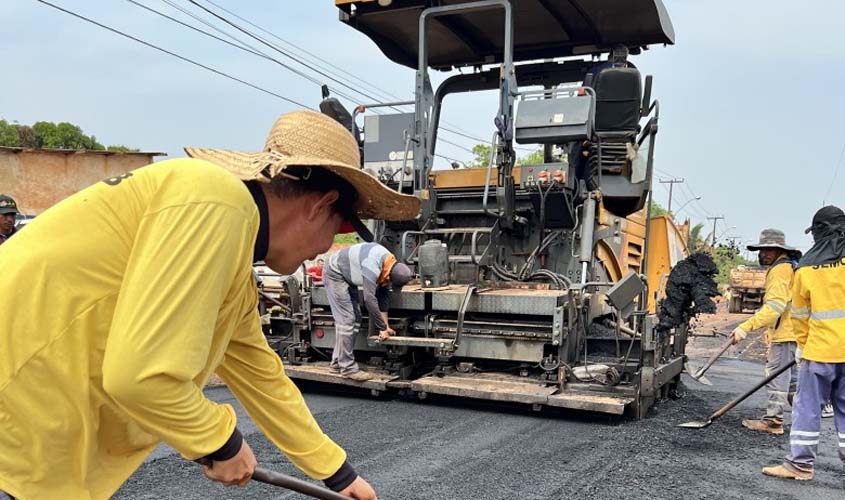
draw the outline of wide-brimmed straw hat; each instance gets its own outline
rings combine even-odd
[[[228,170],[241,179],[268,182],[279,174],[297,180],[302,178],[284,174],[289,167],[320,167],[346,180],[358,193],[355,209],[359,218],[397,221],[414,219],[419,214],[420,202],[416,197],[401,194],[387,187],[376,178],[361,169],[360,154],[358,144],[349,131],[333,119],[323,114],[311,111],[296,111],[282,114],[271,128],[263,152],[246,152],[230,150],[186,147],[185,151],[190,157],[207,160]]]
[[[762,231],[760,235],[759,242],[756,244],[748,245],[747,248],[750,251],[758,251],[765,248],[776,248],[781,249],[787,252],[792,252],[796,251],[796,248],[786,245],[785,236],[783,231],[776,229],[769,228]]]

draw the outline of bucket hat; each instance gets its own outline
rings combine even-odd
[[[778,248],[788,252],[792,252],[796,251],[796,248],[786,245],[785,236],[784,232],[777,229],[770,228],[762,230],[758,243],[753,245],[748,245],[747,248],[750,251],[758,251],[765,248]]]

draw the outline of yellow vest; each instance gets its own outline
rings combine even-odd
[[[792,316],[792,324],[796,334],[798,344],[803,347],[803,359],[828,363],[845,363],[845,257],[836,262],[817,266],[800,267],[796,272],[792,292],[793,307]]]
[[[767,328],[766,333],[768,342],[778,342],[797,341],[790,320],[790,290],[793,279],[792,263],[787,261],[776,264],[767,272],[763,305],[751,318],[739,325],[744,331],[749,332],[762,328]]]

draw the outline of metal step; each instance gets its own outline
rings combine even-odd
[[[407,336],[393,336],[380,341],[378,336],[372,336],[368,338],[368,345],[387,345],[424,347],[441,349],[446,348],[452,348],[454,345],[454,339],[444,338],[411,337]]]

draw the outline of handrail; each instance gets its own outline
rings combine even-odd
[[[489,192],[492,173],[492,168],[494,159],[498,146],[498,133],[494,133],[491,143],[491,153],[487,168],[483,199],[483,211],[485,215],[490,216],[492,215],[488,208]]]

